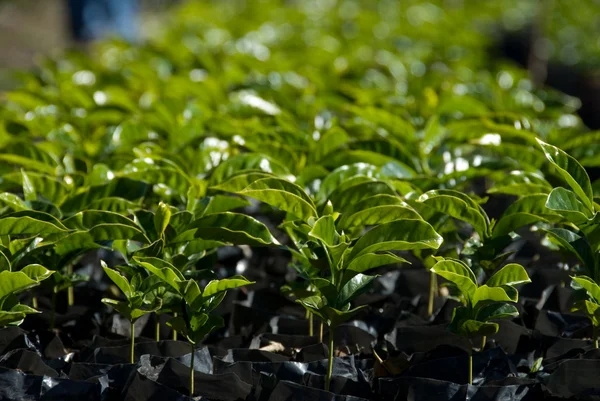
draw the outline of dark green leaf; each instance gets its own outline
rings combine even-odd
[[[550,145],[538,139],[538,142],[542,148],[546,157],[557,169],[562,178],[568,183],[584,205],[588,212],[592,213],[594,209],[593,204],[593,193],[590,180],[588,175],[584,168],[572,157],[557,147]]]
[[[440,260],[431,269],[431,271],[441,276],[447,280],[455,284],[464,296],[470,301],[474,299],[477,289],[477,283],[476,278],[471,269],[461,262],[452,260]]]
[[[420,249],[438,249],[444,239],[427,223],[421,220],[398,220],[392,222],[379,225],[369,231],[358,240],[354,246],[349,256],[350,260],[364,254],[382,251]]]

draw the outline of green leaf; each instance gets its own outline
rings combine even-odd
[[[472,304],[475,308],[479,302],[491,301],[496,302],[515,302],[519,299],[515,299],[513,294],[509,295],[506,290],[502,287],[490,287],[487,285],[482,285],[477,288],[474,295],[472,299]]]
[[[238,245],[244,244],[248,245],[261,246],[273,244],[277,242],[265,225],[252,217],[246,215],[228,212],[218,213],[202,217],[192,222],[186,229],[195,231],[194,237],[209,240],[213,240],[231,243]],[[172,242],[178,242],[177,238]]]
[[[225,291],[256,283],[248,280],[242,276],[236,276],[227,279],[213,280],[208,283],[204,290],[202,294],[203,298],[206,299],[213,296]]]
[[[92,227],[88,232],[94,241],[110,241],[122,239],[135,239],[144,242],[148,242],[147,238],[139,239],[143,237],[141,230],[130,225],[116,224],[99,224],[99,225]]]
[[[126,298],[130,298],[133,294],[133,290],[127,278],[122,275],[118,272],[108,267],[104,261],[100,261],[103,269],[107,275],[120,290],[122,291]]]
[[[586,290],[587,293],[598,303],[600,303],[600,286],[591,278],[586,276],[582,276],[571,277],[573,281],[572,286],[577,289],[577,286]],[[575,282],[576,286],[573,285]]]
[[[34,280],[39,282],[44,280],[51,276],[55,272],[45,268],[41,265],[37,264],[30,264],[21,269],[20,272],[24,273],[30,278]]]
[[[376,277],[377,276],[371,276],[360,274],[356,274],[351,279],[344,283],[337,297],[334,307],[343,308],[343,307],[361,294],[367,291],[369,286]]]
[[[595,258],[589,244],[585,238],[569,230],[561,228],[553,228],[546,231],[549,239],[561,246],[579,258],[585,268],[589,271],[593,272],[595,268]]]
[[[447,280],[455,284],[464,296],[470,301],[474,299],[477,288],[477,283],[475,275],[470,268],[461,262],[453,260],[439,260],[431,269],[431,271],[441,276]]]
[[[252,204],[247,199],[240,197],[218,195],[204,198],[200,201],[196,201],[191,211],[197,218],[212,214],[225,212],[249,206]]]
[[[378,171],[377,167],[364,163],[358,163],[354,164],[342,166],[336,169],[327,176],[320,185],[318,194],[317,195],[317,202],[320,203],[328,199],[335,189],[339,187],[341,183],[352,177],[361,176],[372,178],[376,177]]]
[[[116,213],[123,214],[130,214],[125,212],[134,211],[140,209],[141,207],[138,203],[132,202],[122,198],[118,197],[108,197],[100,199],[91,202],[87,207],[92,210],[99,210]]]
[[[493,187],[486,192],[489,194],[503,194],[508,195],[519,196],[541,194],[546,194],[552,189],[547,186],[548,185],[529,183],[514,183],[510,184],[502,185],[497,185]]]
[[[513,305],[504,303],[502,304],[490,304],[483,307],[478,311],[477,316],[477,320],[484,322],[491,320],[509,318],[517,317],[519,314],[518,309]]]
[[[355,258],[347,265],[346,270],[357,273],[362,273],[367,271],[378,267],[392,264],[403,263],[410,263],[405,259],[394,254],[390,253],[384,253],[380,254],[372,253],[367,253],[362,255]]]
[[[211,312],[219,306],[224,299],[226,295],[226,292],[222,292],[218,294],[205,301],[203,309],[204,310],[208,313]]]
[[[560,187],[559,187],[552,190],[548,197],[546,205],[548,209],[553,210],[561,214],[571,221],[577,224],[583,223],[593,216],[593,214],[587,210],[585,206],[578,199],[574,192]]]
[[[266,178],[270,178],[274,177],[273,174],[260,171],[252,171],[248,172],[243,172],[232,176],[223,182],[216,185],[211,186],[210,189],[214,190],[218,190],[228,192],[237,192],[241,191],[247,187],[252,183],[258,180]]]
[[[198,343],[203,341],[205,337],[213,331],[219,328],[224,327],[224,321],[221,316],[213,315],[209,315],[207,319],[202,326],[194,326],[198,328],[196,328],[193,333],[192,340],[191,338],[192,343]]]
[[[474,320],[468,320],[461,322],[459,328],[459,334],[471,338],[481,336],[489,336],[493,335],[497,333],[499,329],[499,325],[497,323],[487,322],[482,322]]]
[[[486,284],[491,287],[499,287],[505,285],[509,285],[511,286],[519,284],[532,282],[531,281],[525,269],[521,265],[512,263],[513,264],[508,264],[502,268],[489,278]]]
[[[501,237],[507,235],[516,230],[522,227],[536,223],[541,221],[545,221],[542,217],[535,215],[524,213],[516,213],[510,215],[504,216],[497,222],[493,228],[492,233],[492,237],[495,238]]]
[[[338,227],[342,230],[349,230],[354,228],[386,223],[397,220],[408,219],[421,219],[421,216],[413,209],[410,206],[406,205],[385,205],[368,208],[349,215],[347,214],[343,214],[338,223]]]
[[[42,313],[26,305],[21,304],[17,304],[7,311],[0,311],[0,327],[5,327],[9,325],[20,325],[28,314]]]
[[[558,172],[574,191],[585,206],[589,213],[593,213],[594,209],[593,204],[593,193],[590,180],[586,171],[578,161],[560,149],[537,139],[547,159],[556,167]]]
[[[191,180],[187,175],[178,169],[169,167],[160,167],[149,165],[146,168],[124,173],[119,177],[122,177],[140,181],[156,185],[158,184],[163,185],[182,195],[186,194],[188,189],[191,185]]]
[[[542,194],[534,194],[525,196],[517,200],[507,208],[502,216],[493,228],[493,237],[498,237],[509,234],[511,232],[516,230],[521,227],[541,221],[555,221],[560,219],[560,215],[546,207],[546,202],[549,196]]]
[[[466,195],[453,190],[432,190],[421,195],[417,200],[440,212],[470,224],[482,239],[488,237],[489,229],[489,222],[487,216],[477,204]]]
[[[33,201],[37,200],[37,193],[35,187],[24,170],[21,170],[22,179],[23,187],[23,191],[24,197],[26,201]]]
[[[325,306],[323,299],[320,295],[311,295],[311,296],[299,298],[300,299],[296,300],[306,308],[316,313],[320,316],[322,316],[320,312]]]
[[[330,215],[326,215],[318,219],[311,230],[308,234],[309,237],[322,241],[326,245],[330,247],[336,246],[339,240],[339,235],[336,230],[334,218]]]
[[[37,173],[30,171],[26,171],[27,178],[37,193],[37,198],[42,198],[52,203],[57,205],[61,204],[69,192],[69,189],[62,180],[56,178],[55,174],[49,175]],[[12,182],[17,185],[22,189],[25,184],[23,174],[20,172],[13,172],[3,176],[3,187],[8,188],[13,188]]]
[[[221,183],[244,170],[256,170],[277,175],[290,174],[287,168],[271,158],[264,155],[252,153],[241,153],[221,163],[213,172],[210,179],[211,187]]]
[[[62,213],[72,213],[80,211],[87,208],[93,203],[108,197],[116,197],[131,201],[139,199],[145,196],[150,190],[151,186],[144,182],[120,177],[112,180],[107,184],[87,188],[82,192],[80,192],[66,199],[61,206]]]
[[[313,154],[311,154],[313,160],[317,162],[321,160],[326,156],[347,143],[350,139],[349,135],[341,128],[336,125],[325,132],[319,139],[316,143],[314,149]]]
[[[96,244],[93,236],[88,232],[80,231],[76,231],[60,237],[57,241],[48,241],[53,245],[54,251],[57,255],[64,256],[76,252],[81,252],[95,249],[104,248],[103,246]],[[43,246],[47,244],[45,241],[38,245]],[[111,249],[107,247],[106,249]]]
[[[65,232],[69,230],[61,224],[62,223],[52,216],[46,213],[30,211],[21,211],[19,212],[11,213],[0,219],[0,235],[45,235]]]
[[[321,315],[325,317],[327,321],[330,328],[334,328],[345,322],[349,320],[358,312],[363,309],[367,307],[367,305],[362,305],[353,309],[345,310],[341,310],[328,306],[324,306],[320,312]]]
[[[196,281],[194,280],[188,280],[180,283],[180,292],[183,296],[185,300],[188,305],[192,305],[196,299],[201,296],[201,291]]]
[[[154,218],[154,226],[159,236],[162,237],[166,229],[169,224],[171,217],[171,211],[168,205],[162,202],[160,202],[155,213]]]
[[[434,148],[439,145],[447,133],[445,129],[440,124],[438,116],[432,116],[428,121],[426,125],[424,130],[423,139],[419,145],[423,154],[427,155],[431,153]]]
[[[10,164],[14,165],[21,166],[44,173],[51,175],[56,175],[56,167],[45,164],[45,163],[34,160],[15,154],[0,154],[0,161]]]
[[[186,338],[190,339],[190,333],[188,329],[188,324],[184,318],[180,316],[176,316],[176,317],[171,318],[167,323],[168,326],[172,328],[179,333],[183,334]]]
[[[264,178],[254,182],[238,193],[253,198],[294,215],[298,218],[306,221],[310,217],[317,217],[317,212],[311,198],[305,192],[302,188],[295,184],[285,180],[277,178]]]
[[[175,290],[176,293],[181,293],[181,282],[185,281],[185,278],[182,273],[173,266],[164,262],[165,261],[156,262],[156,258],[145,258],[133,257],[133,260],[153,274],[157,276],[168,285]]]
[[[161,305],[160,299],[155,303],[151,305],[144,305],[140,308],[134,308],[129,302],[113,300],[114,299],[103,298],[101,301],[115,309],[121,315],[132,322],[134,322],[142,316],[149,313],[155,312],[160,309]]]
[[[15,211],[20,211],[29,209],[26,203],[18,196],[14,194],[7,192],[3,192],[5,193],[0,193],[0,204],[3,204],[9,207]]]
[[[331,195],[330,199],[336,210],[345,211],[350,206],[372,196],[384,194],[394,196],[396,194],[393,188],[385,182],[381,181],[365,181],[348,187],[341,191],[336,191]]]
[[[421,220],[398,220],[392,222],[379,225],[370,230],[358,240],[352,249],[349,256],[350,260],[364,254],[382,251],[420,249],[438,249],[444,239],[427,223]]]
[[[0,248],[0,271],[8,270],[9,272],[12,269],[11,262],[4,251]]]
[[[593,325],[597,327],[600,326],[600,305],[594,303],[587,300],[581,300],[576,302],[575,302],[571,310],[572,312],[578,311],[582,311],[590,320]]]
[[[20,292],[28,289],[38,285],[39,282],[30,278],[24,273],[19,271],[15,272],[5,271],[0,271],[0,300],[4,299],[6,296]]]
[[[100,225],[117,224],[131,227],[135,229],[139,232],[141,232],[138,225],[132,220],[120,214],[101,210],[83,210],[64,220],[63,223],[67,228],[75,230],[87,230]]]
[[[200,330],[205,324],[208,321],[209,317],[207,314],[203,313],[194,313],[191,317],[189,323],[190,328],[192,332],[196,332]]]

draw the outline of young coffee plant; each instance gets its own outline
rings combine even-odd
[[[227,244],[242,245],[269,246],[276,242],[264,224],[249,216],[227,211],[247,204],[246,200],[228,196],[208,197],[197,200],[190,195],[188,202],[190,210],[180,211],[161,202],[157,207],[154,213],[149,211],[136,211],[136,219],[150,240],[149,244],[142,246],[134,241],[119,241],[112,246],[117,248],[125,260],[133,269],[146,259],[161,260],[176,268],[185,278],[199,280],[217,278],[212,269],[215,261],[211,259],[216,253],[218,248]],[[162,306],[156,313],[177,313],[178,295],[167,291],[164,286],[154,289],[155,295],[163,300]],[[157,322],[156,331],[156,340],[160,338],[160,327]],[[177,331],[173,331],[173,339],[177,339]]]
[[[453,190],[431,190],[419,196],[415,205],[422,204],[427,207],[418,209],[426,220],[430,216],[434,216],[427,208],[444,214],[467,223],[473,227],[474,235],[469,238],[461,254],[469,261],[472,268],[476,270],[481,269],[488,273],[494,271],[511,254],[502,252],[513,240],[514,232],[521,227],[539,222],[557,221],[559,216],[545,206],[546,195],[542,194],[525,195],[509,206],[498,221],[489,218],[479,203],[466,194]]]
[[[513,252],[503,252],[518,236],[516,232],[519,228],[538,223],[548,223],[560,221],[562,217],[546,206],[547,194],[527,194],[522,196],[509,206],[498,220],[490,219],[479,203],[466,194],[453,190],[431,190],[421,195],[414,204],[425,220],[429,221],[436,228],[447,223],[440,216],[449,216],[467,223],[473,227],[474,232],[466,241],[460,252],[460,257],[476,272],[482,271],[488,275],[504,263]],[[434,295],[431,291],[438,290],[432,283],[430,287],[430,301]],[[449,232],[453,240],[457,233],[456,228]]]
[[[283,226],[296,246],[290,250],[298,262],[299,272],[311,285],[303,297],[297,294],[297,301],[311,313],[319,317],[329,327],[329,363],[325,389],[330,387],[334,350],[334,330],[342,323],[352,318],[363,306],[352,308],[352,301],[367,290],[376,276],[364,274],[378,267],[407,261],[391,252],[415,249],[437,249],[443,240],[431,226],[407,205],[397,206],[400,202],[393,203],[395,192],[388,184],[379,181],[356,179],[344,186],[345,190],[329,196],[332,200],[325,203],[320,217],[313,200],[300,186],[280,178],[266,177],[250,182],[251,172],[235,176],[217,188],[237,189],[238,193],[258,200],[287,212],[287,217]],[[341,214],[332,210],[336,204],[343,210],[352,207],[357,203],[382,195],[382,188],[387,188],[390,200],[378,201],[371,200],[372,205],[344,215],[338,225],[349,229],[350,235],[338,232],[335,219]],[[371,228],[357,239],[366,225]]]
[[[129,279],[116,270],[108,267],[103,260],[101,262],[104,272],[121,291],[125,297],[125,301],[107,298],[103,298],[102,302],[110,306],[130,322],[131,341],[130,342],[130,363],[135,363],[135,321],[146,314],[154,312],[160,309],[162,304],[162,299],[155,296],[154,290],[163,283],[152,275],[147,275],[145,271],[135,272]]]
[[[556,227],[546,230],[549,240],[578,259],[579,265],[575,270],[577,276],[572,278],[571,286],[576,290],[575,298],[574,311],[581,311],[589,318],[593,328],[592,338],[596,349],[598,345],[598,329],[600,325],[598,307],[600,293],[598,283],[600,279],[600,228],[598,224],[600,217],[600,207],[594,198],[591,184],[588,174],[578,161],[559,148],[538,140],[543,152],[554,168],[557,174],[570,188],[558,187],[554,188],[546,198],[546,207],[562,217],[562,227]]]
[[[518,302],[518,290],[513,286],[530,282],[529,276],[523,267],[517,264],[509,264],[503,267],[495,273],[482,285],[478,284],[475,274],[467,264],[458,260],[438,258],[438,262],[430,270],[449,281],[458,289],[460,298],[463,305],[454,309],[449,329],[453,332],[471,340],[476,337],[484,336],[482,349],[485,344],[485,337],[497,333],[499,326],[491,320],[516,317],[520,314],[517,309],[512,303]],[[469,384],[472,384],[472,352],[469,352]]]
[[[177,316],[173,317],[167,324],[185,337],[191,345],[190,380],[190,395],[194,395],[194,356],[195,344],[199,343],[209,334],[216,329],[224,326],[223,318],[212,313],[223,300],[228,290],[252,284],[254,283],[241,276],[218,280],[212,280],[201,290],[197,282],[193,279],[187,279],[173,266],[167,262],[156,259],[149,261],[136,260],[138,263],[169,287],[169,290],[180,296],[180,303]]]
[[[53,274],[53,272],[40,265],[29,265],[18,271],[14,271],[6,270],[0,271],[0,327],[5,327],[10,325],[19,326],[24,320],[26,315],[41,312],[19,302],[17,295],[39,285],[41,281],[45,280]]]

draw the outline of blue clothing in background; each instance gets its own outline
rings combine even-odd
[[[137,16],[139,7],[138,0],[68,0],[72,32],[74,39],[81,41],[86,41],[98,39],[108,35],[117,35],[128,41],[135,41],[138,35]]]

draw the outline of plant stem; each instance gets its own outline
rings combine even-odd
[[[599,348],[598,339],[598,328],[597,326],[593,326],[593,336],[594,346],[597,350]]]
[[[479,350],[483,351],[486,345],[486,341],[487,339],[485,335],[482,338],[482,340],[481,349]]]
[[[309,336],[313,336],[314,334],[314,321],[312,312],[308,311],[309,329]]]
[[[194,386],[195,382],[194,377],[194,360],[195,358],[194,345],[195,344],[191,343],[191,352],[190,373],[190,397],[193,397],[194,391]]]
[[[51,302],[51,306],[50,325],[50,329],[53,330],[55,329],[55,324],[56,304],[57,288],[58,287],[54,286],[52,291]]]
[[[68,300],[68,305],[69,307],[74,305],[74,288],[72,285],[67,288]],[[67,267],[67,272],[70,276],[73,272],[73,266],[70,262]]]
[[[131,335],[130,354],[130,363],[133,364],[135,363],[134,347],[135,345],[135,326],[133,321],[131,321]]]
[[[159,342],[160,340],[160,324],[159,315],[155,315],[157,320],[155,324],[155,338],[156,342]]]
[[[172,336],[172,340],[176,341],[178,336],[177,332],[174,328],[173,331]],[[177,313],[175,311],[174,316],[175,317],[177,317]]]
[[[39,308],[38,307],[38,298],[35,296],[33,296],[32,299],[32,307],[35,309]]]
[[[333,366],[334,352],[334,327],[330,325],[329,330],[329,345],[328,343],[329,348],[328,369],[327,373],[325,386],[325,390],[328,391],[330,390],[330,386],[332,375]]]
[[[436,274],[432,271],[430,273],[429,301],[428,299],[428,311],[427,309],[428,316],[432,316],[433,312],[435,294],[437,290],[437,278]]]
[[[468,384],[472,384],[472,374],[473,376],[472,369],[473,364],[472,351],[469,352],[469,353],[468,373],[469,377],[468,378]]]
[[[323,337],[324,325],[322,320],[320,323],[319,341],[321,343],[323,343]]]

